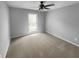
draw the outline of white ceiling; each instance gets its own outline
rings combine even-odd
[[[39,8],[40,1],[7,1],[6,3],[11,7],[15,7],[20,8],[29,9],[38,10]],[[59,8],[71,5],[78,3],[79,3],[79,1],[48,1],[44,3],[46,4],[50,4],[54,3],[55,5],[56,6],[52,6],[51,5],[50,10]]]

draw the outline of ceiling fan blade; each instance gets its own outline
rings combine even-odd
[[[54,6],[56,4],[48,4],[50,5],[45,5],[45,7]]]

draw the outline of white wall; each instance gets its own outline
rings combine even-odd
[[[0,2],[0,55],[3,57],[5,57],[9,46],[10,41],[9,36],[9,17],[8,14],[9,16],[8,9],[8,8],[6,4],[4,3],[6,2]]]
[[[10,12],[10,28],[11,36],[12,38],[20,36],[27,35],[28,33],[28,14],[30,13],[34,13],[38,14],[38,32],[44,32],[44,26],[45,28],[44,23],[44,13],[41,13],[37,11],[25,9],[15,8],[11,7],[9,8]]]
[[[79,46],[79,4],[75,4],[75,5],[70,6],[57,9],[47,12],[46,21],[46,32],[47,32],[58,37],[63,38],[65,38],[63,39],[74,44],[78,46]]]

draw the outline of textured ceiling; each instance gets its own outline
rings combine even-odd
[[[11,7],[15,7],[20,8],[29,9],[38,10],[39,8],[39,6],[40,2],[38,1],[7,1],[6,3]],[[46,1],[45,4],[50,4],[54,3],[55,5],[56,6],[52,6],[51,5],[50,10],[59,8],[71,5],[78,3],[79,3],[79,1]]]

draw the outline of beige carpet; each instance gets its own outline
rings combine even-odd
[[[40,58],[46,58],[49,57],[47,58],[51,57],[49,58],[54,57],[58,58],[61,57],[65,57],[63,58],[68,57],[79,57],[79,48],[62,40],[52,36],[48,34],[41,33],[38,33],[30,35],[24,37],[16,38],[16,39],[12,41],[10,46],[6,57],[9,58],[30,58],[28,57],[33,58],[37,58],[35,57]]]

